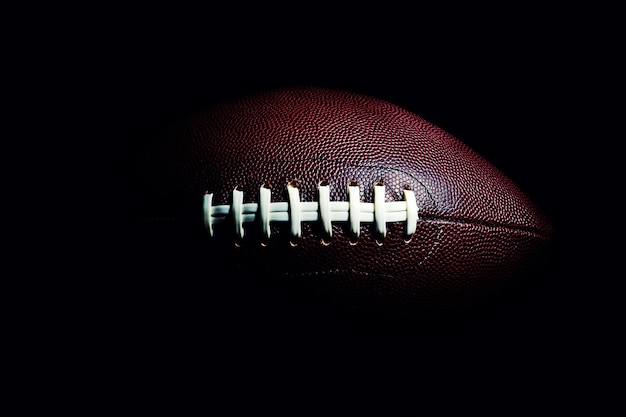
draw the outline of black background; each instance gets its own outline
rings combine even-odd
[[[584,10],[510,7],[500,10],[455,7],[370,10],[313,7],[290,10],[240,6],[186,10],[137,8],[88,14],[65,37],[73,44],[70,76],[79,87],[71,108],[94,146],[85,146],[84,165],[97,164],[97,174],[87,188],[100,191],[96,205],[107,213],[101,224],[99,245],[81,249],[91,266],[83,266],[80,303],[90,314],[77,318],[87,356],[102,364],[108,381],[142,404],[161,406],[176,391],[187,391],[191,397],[206,397],[210,405],[288,406],[301,411],[337,397],[360,409],[397,399],[419,410],[436,397],[439,406],[475,403],[504,410],[598,406],[598,401],[613,394],[599,382],[614,364],[606,360],[616,344],[615,304],[605,301],[604,278],[610,275],[598,266],[596,247],[586,243],[591,225],[583,220],[599,197],[585,192],[595,180],[581,160],[594,159],[593,142],[601,144],[597,128],[587,121],[597,114],[598,90],[606,90],[604,53],[597,29],[586,26]],[[220,284],[218,295],[206,272],[220,270],[221,279],[228,274],[228,265],[203,265],[199,252],[178,241],[156,249],[132,222],[135,211],[132,158],[137,145],[184,116],[227,99],[272,88],[301,85],[341,88],[381,98],[413,111],[458,137],[507,174],[547,213],[555,228],[551,261],[519,291],[496,303],[451,320],[400,326],[356,321],[313,303],[281,299],[280,289]]]

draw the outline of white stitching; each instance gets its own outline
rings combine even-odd
[[[203,218],[204,224],[210,236],[213,236],[213,225],[214,223],[213,216],[216,215],[212,207],[212,202],[213,194],[206,192],[203,201]]]
[[[355,183],[353,183],[348,186],[349,200],[349,210],[350,230],[352,234],[355,238],[358,238],[360,234],[360,222],[365,220],[361,218],[361,207],[359,186]]]
[[[319,209],[320,221],[322,225],[324,232],[329,238],[332,237],[332,224],[330,203],[330,187],[324,183],[320,183],[318,186],[319,200]]]
[[[271,190],[266,186],[261,186],[259,192],[259,203],[243,203],[243,192],[238,187],[233,190],[231,205],[213,205],[213,193],[206,193],[203,200],[203,218],[205,227],[210,236],[214,236],[214,225],[226,222],[230,215],[234,224],[236,237],[242,239],[244,235],[244,223],[260,222],[263,236],[268,239],[271,233],[270,222],[289,222],[291,238],[299,239],[302,235],[301,222],[320,222],[324,232],[328,237],[332,237],[332,222],[349,222],[351,234],[356,238],[360,237],[360,223],[374,223],[377,234],[384,238],[387,233],[386,222],[405,222],[405,233],[409,238],[415,233],[419,215],[419,211],[414,192],[407,189],[403,190],[404,201],[385,202],[385,185],[381,183],[374,184],[374,203],[360,202],[360,187],[355,183],[348,184],[348,193],[349,201],[330,201],[330,186],[324,181],[318,184],[319,202],[301,202],[297,185],[292,183],[287,184],[288,202],[271,202]]]
[[[385,186],[381,183],[374,185],[374,219],[377,233],[383,238],[386,237],[386,221]],[[406,203],[404,209],[406,212]]]
[[[271,221],[270,214],[271,191],[269,187],[263,186],[260,188],[259,203],[259,212],[263,235],[269,238],[271,234],[270,221]]]
[[[298,188],[292,184],[288,184],[287,189],[288,194],[289,210],[289,221],[291,228],[291,238],[301,238],[301,218],[302,210],[300,202],[299,193]]]
[[[243,221],[243,191],[236,189],[233,191],[232,200],[231,211],[233,215],[235,226],[235,232],[238,238],[243,238],[244,234]]]

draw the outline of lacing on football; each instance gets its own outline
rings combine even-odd
[[[271,188],[264,185],[259,188],[258,203],[243,203],[244,192],[237,187],[233,190],[231,205],[213,205],[213,193],[206,192],[203,201],[203,214],[204,224],[210,236],[214,236],[214,225],[232,221],[235,235],[239,240],[244,238],[244,224],[256,222],[260,224],[262,235],[268,240],[271,236],[271,222],[289,222],[290,238],[296,241],[302,237],[302,222],[319,222],[327,238],[332,238],[332,222],[349,222],[349,230],[354,239],[359,239],[361,223],[374,223],[375,234],[383,240],[387,234],[387,222],[404,222],[406,241],[410,240],[416,229],[419,213],[414,191],[407,189],[403,189],[404,201],[385,202],[385,185],[381,182],[374,184],[374,202],[360,202],[360,186],[353,182],[348,185],[348,201],[330,201],[330,187],[325,180],[318,184],[319,201],[301,201],[297,183],[287,183],[287,202],[271,202]]]

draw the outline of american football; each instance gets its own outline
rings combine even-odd
[[[300,288],[323,301],[327,299],[353,309],[380,312],[446,311],[493,296],[524,275],[549,246],[552,232],[550,221],[525,193],[495,166],[449,133],[413,113],[387,101],[347,91],[326,88],[300,87],[276,89],[244,96],[195,113],[166,132],[138,156],[137,173],[148,203],[141,212],[146,220],[179,224],[202,235],[206,265],[235,270],[260,282],[269,280]]]

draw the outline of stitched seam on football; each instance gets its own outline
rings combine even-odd
[[[431,215],[429,214],[422,214],[420,217],[420,221],[424,221],[437,224],[465,224],[484,227],[487,228],[499,228],[511,231],[517,231],[533,235],[544,239],[548,239],[551,237],[547,234],[543,233],[540,229],[532,227],[488,221],[481,222],[481,221],[452,217]]]

